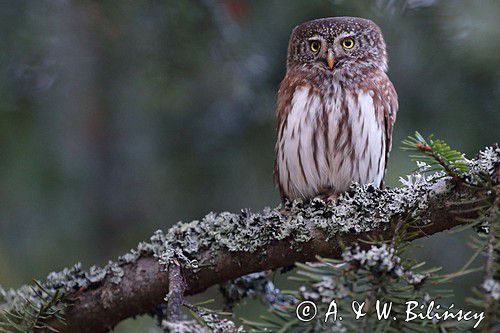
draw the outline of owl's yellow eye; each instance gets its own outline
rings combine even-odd
[[[354,40],[351,38],[346,38],[342,40],[342,46],[346,49],[350,49],[354,47]]]
[[[310,46],[310,50],[315,53],[319,52],[321,45],[320,41],[315,40],[311,40],[309,46]]]

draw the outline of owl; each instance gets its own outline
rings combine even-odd
[[[345,191],[354,182],[382,187],[391,145],[392,133],[398,107],[397,94],[386,73],[388,69],[386,47],[380,28],[370,20],[352,17],[331,17],[306,22],[294,28],[289,41],[286,74],[280,86],[277,99],[277,133],[275,169],[275,181],[280,191],[282,199],[311,198],[318,196],[333,198]]]

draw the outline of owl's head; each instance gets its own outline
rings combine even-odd
[[[370,20],[353,17],[333,17],[319,19],[307,22],[295,27],[291,35],[288,49],[287,70],[294,68],[311,71],[315,73],[331,74],[338,73],[354,75],[361,69],[377,69],[387,71],[387,59],[384,39],[379,27]]]

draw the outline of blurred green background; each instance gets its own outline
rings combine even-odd
[[[85,267],[106,262],[146,239],[158,228],[166,229],[174,222],[199,218],[211,211],[237,211],[244,206],[256,210],[279,203],[279,195],[272,182],[276,91],[285,71],[286,46],[292,28],[303,21],[328,16],[359,16],[372,19],[381,26],[388,45],[391,78],[399,94],[400,107],[387,179],[390,186],[398,186],[398,177],[415,169],[406,154],[398,149],[399,141],[416,130],[436,135],[470,156],[483,146],[498,141],[500,90],[500,1],[442,1],[422,0],[400,1],[252,1],[248,0],[148,1],[0,1],[0,285],[14,288],[81,260]],[[465,246],[466,234],[441,234],[420,242],[414,253],[432,265],[443,266],[446,272],[462,266],[470,252]],[[145,319],[137,323],[130,320],[119,325],[115,332],[145,332],[152,321]],[[472,275],[458,281],[457,302],[461,302],[479,276]],[[236,310],[251,319],[258,311],[258,303],[252,302]],[[200,298],[213,297],[210,292]]]

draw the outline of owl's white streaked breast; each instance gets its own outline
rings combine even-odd
[[[362,92],[350,94],[332,87],[332,91],[320,96],[310,91],[309,87],[298,87],[294,92],[286,121],[286,126],[282,126],[282,133],[278,133],[277,162],[280,184],[287,198],[307,198],[315,196],[322,192],[340,193],[346,190],[352,182],[371,183],[378,187],[383,179],[385,168],[385,135],[377,120],[372,96],[368,93]]]

